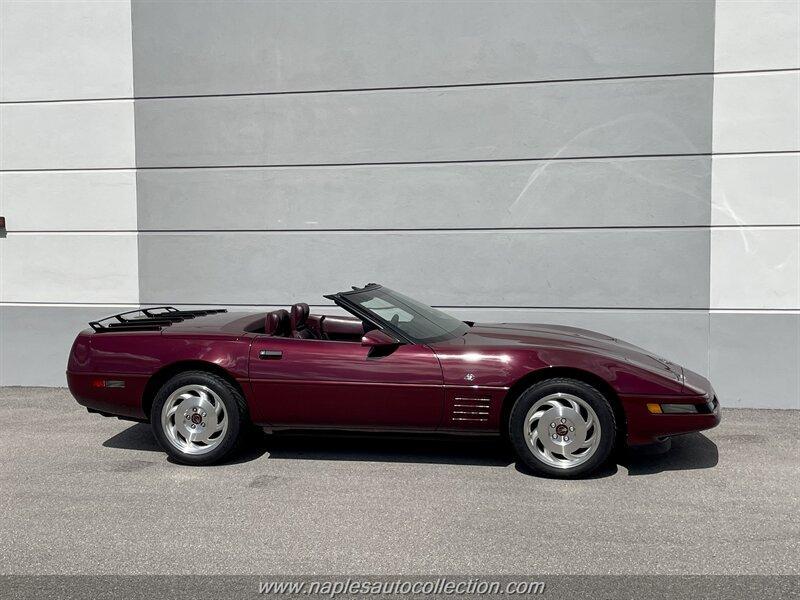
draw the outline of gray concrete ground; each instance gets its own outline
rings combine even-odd
[[[393,437],[267,436],[234,462],[216,467],[192,468],[170,463],[153,438],[149,426],[88,415],[63,389],[1,388],[0,399],[0,574],[318,573],[415,574],[792,574],[800,574],[800,411],[726,410],[720,428],[676,439],[670,452],[660,456],[632,456],[590,480],[566,481],[538,478],[520,470],[500,443],[482,439],[437,440]]]

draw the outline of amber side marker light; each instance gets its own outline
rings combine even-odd
[[[667,404],[649,403],[646,405],[649,412],[653,414],[696,414],[699,412],[697,406],[693,404]]]

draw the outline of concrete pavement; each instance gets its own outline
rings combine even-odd
[[[79,574],[271,573],[468,574],[800,574],[800,411],[724,410],[722,425],[717,429],[676,439],[670,452],[660,456],[632,456],[591,480],[563,481],[535,477],[517,468],[508,451],[495,440],[275,435],[265,437],[231,463],[198,469],[171,463],[157,446],[148,426],[88,414],[61,388],[0,388],[0,572],[7,574]]]

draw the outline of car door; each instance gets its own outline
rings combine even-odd
[[[443,408],[443,378],[439,362],[432,349],[420,344],[401,344],[389,350],[376,353],[358,342],[274,337],[265,335],[255,338],[250,351],[249,374],[255,402],[252,417],[255,422],[278,426],[307,427],[331,427],[424,430],[437,428],[441,420]]]

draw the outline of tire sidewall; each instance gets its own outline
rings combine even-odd
[[[209,373],[199,372],[186,372],[174,376],[163,385],[157,393],[152,405],[150,415],[151,425],[156,439],[169,456],[178,462],[189,465],[204,465],[219,462],[236,448],[240,440],[244,422],[240,399],[236,397],[237,393],[228,382],[218,376]],[[184,386],[193,384],[206,386],[215,392],[224,404],[228,421],[228,426],[223,441],[210,452],[199,455],[194,455],[183,453],[170,442],[163,429],[161,421],[161,414],[166,401],[174,391]]]
[[[584,476],[594,471],[607,462],[612,454],[617,436],[617,427],[614,412],[607,398],[594,387],[581,381],[565,378],[559,378],[539,382],[531,386],[517,398],[509,416],[509,437],[517,455],[525,465],[537,473],[557,478],[571,478]],[[548,395],[559,392],[568,393],[579,397],[590,405],[597,415],[601,430],[600,442],[593,455],[585,462],[577,466],[565,469],[552,466],[539,459],[528,447],[525,437],[525,420],[528,412],[535,402]]]

